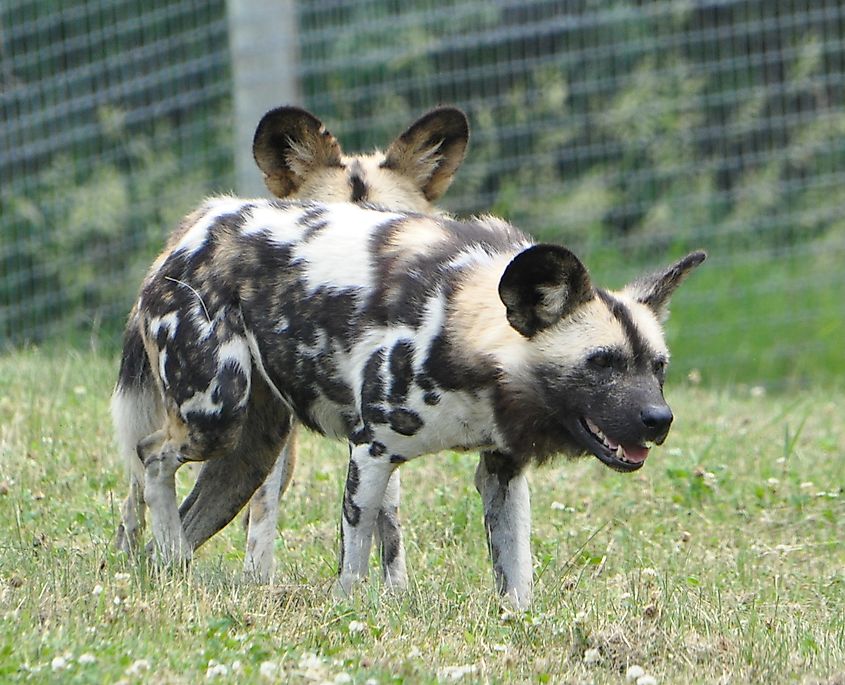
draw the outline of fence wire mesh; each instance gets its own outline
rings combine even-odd
[[[559,1],[318,0],[298,3],[300,81],[305,105],[323,120],[349,152],[386,144],[411,121],[436,103],[454,103],[468,112],[472,129],[470,151],[444,204],[459,215],[488,211],[506,217],[538,237],[568,243],[582,255],[600,281],[614,285],[696,247],[708,248],[710,260],[678,294],[668,330],[680,373],[707,380],[778,383],[840,379],[845,363],[845,82],[845,7],[837,0]],[[230,87],[224,3],[162,2],[12,2],[0,12],[0,109],[3,121],[0,137],[0,335],[13,341],[46,339],[99,322],[104,333],[118,328],[144,266],[178,216],[207,192],[232,187]]]

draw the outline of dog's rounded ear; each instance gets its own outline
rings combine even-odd
[[[449,187],[456,171],[464,159],[469,138],[469,125],[466,115],[459,109],[452,107],[440,107],[430,111],[417,120],[388,147],[382,167],[390,169],[411,179],[428,201],[436,201]]]
[[[281,198],[294,194],[308,175],[319,167],[340,167],[342,151],[337,140],[314,115],[299,107],[286,106],[267,111],[257,126],[253,141],[253,157],[264,175],[265,184],[273,195]]]
[[[506,308],[508,321],[512,327],[524,336],[530,337],[554,324],[594,296],[594,292],[587,269],[571,251],[561,246],[543,244],[533,246],[519,253],[507,266],[499,284],[499,295]]]
[[[673,293],[695,267],[699,266],[706,258],[706,252],[699,250],[689,254],[668,267],[638,279],[626,286],[624,290],[637,301],[646,305],[651,308],[660,320],[665,320],[668,316],[668,305]]]

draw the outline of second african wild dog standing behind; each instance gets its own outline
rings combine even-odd
[[[339,585],[345,591],[366,575],[371,542],[396,468],[411,458],[444,449],[482,449],[475,482],[483,502],[485,524],[497,587],[519,609],[529,605],[532,595],[529,494],[525,471],[528,463],[542,464],[556,454],[592,454],[616,471],[640,469],[652,445],[664,441],[673,418],[662,392],[668,354],[661,327],[672,292],[705,255],[698,251],[613,293],[594,286],[583,264],[565,247],[535,243],[509,224],[488,217],[466,222],[352,205],[212,198],[190,216],[181,238],[150,268],[133,316],[143,339],[143,352],[153,373],[160,424],[139,442],[135,470],[144,473],[157,551],[164,561],[183,561],[216,524],[217,504],[237,510],[272,466],[294,417],[316,431],[349,441],[350,458],[342,510]],[[205,461],[204,473],[180,515],[174,487],[175,470],[189,460]],[[391,583],[399,542],[382,533],[386,582]],[[220,489],[227,488],[229,500],[219,500]]]
[[[388,208],[440,214],[434,203],[448,188],[465,155],[469,133],[467,118],[459,109],[441,106],[423,115],[389,145],[386,151],[351,156],[344,154],[339,143],[311,113],[295,107],[282,107],[269,111],[257,125],[252,151],[268,188],[276,197],[369,203]],[[137,443],[161,425],[163,408],[156,394],[154,378],[144,353],[136,310],[132,311],[127,326],[119,377],[111,405],[119,444],[125,460],[130,466],[130,489],[122,510],[122,521],[118,533],[118,546],[125,551],[136,549],[142,538],[145,514],[144,475],[135,458]],[[251,499],[244,569],[265,581],[272,576],[279,497],[289,484],[295,461],[295,432],[293,428],[270,474]],[[202,491],[202,506],[219,510],[216,520],[206,523],[192,545],[197,547],[232,518],[243,504],[242,490],[256,487],[252,482],[234,478],[216,482],[214,495],[197,487],[182,507],[187,512]],[[392,540],[401,539],[398,520],[399,473],[391,481],[390,492],[378,527]],[[173,235],[163,255],[167,255],[191,226],[189,217]],[[404,554],[401,544],[393,572],[404,576]]]

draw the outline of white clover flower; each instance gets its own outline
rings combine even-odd
[[[356,620],[351,620],[348,625],[348,630],[350,634],[360,633],[364,631],[366,627],[366,624],[360,621]]]
[[[118,582],[128,582],[131,578],[131,574],[123,572],[119,572],[114,575],[114,580]]]
[[[632,665],[627,669],[625,677],[627,682],[634,682],[645,674],[645,670],[641,666],[637,665]]]
[[[592,648],[586,650],[583,657],[583,661],[586,665],[590,665],[598,663],[601,659],[601,655],[598,649]]]
[[[66,669],[68,665],[68,660],[63,656],[57,656],[52,659],[51,664],[51,669],[54,671],[60,671]]]
[[[98,584],[97,584],[93,587],[92,591],[92,595],[97,596],[98,596],[102,593],[104,589],[102,585]]]
[[[268,680],[276,680],[279,669],[279,667],[277,663],[269,661],[265,661],[260,664],[259,669],[259,674],[264,678]]]
[[[340,672],[334,677],[333,682],[336,685],[347,685],[353,682],[352,677],[348,674],[344,672]]]
[[[126,674],[130,676],[138,676],[150,669],[150,664],[149,660],[145,659],[139,659],[126,669]]]
[[[241,673],[243,669],[241,660],[236,660],[232,662],[231,667],[231,671],[236,674]]]
[[[78,663],[81,665],[90,665],[96,663],[96,657],[89,653],[84,653],[78,657]]]
[[[470,664],[468,665],[450,666],[442,668],[439,672],[439,677],[446,680],[455,681],[462,679],[465,676],[475,674],[478,670],[478,666],[474,664]]]
[[[645,674],[636,679],[636,685],[657,685],[657,681],[655,677],[649,674]]]
[[[225,665],[214,660],[209,660],[206,672],[206,679],[211,680],[220,677],[228,676],[229,672],[229,668]]]

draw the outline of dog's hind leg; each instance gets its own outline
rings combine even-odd
[[[376,522],[390,478],[396,467],[386,456],[371,456],[369,444],[351,446],[349,465],[343,503],[341,523],[341,549],[338,586],[342,593],[348,594],[356,582],[367,577],[369,556]]]
[[[231,450],[205,462],[193,489],[179,509],[186,536],[192,549],[196,549],[234,518],[268,476],[287,438],[291,425],[290,412],[272,392],[260,375],[253,369],[252,386],[246,411],[241,424],[239,439]]]
[[[185,460],[179,447],[183,440],[175,440],[173,435],[161,430],[142,440],[138,447],[139,455],[143,460],[145,468],[145,496],[150,508],[151,519],[157,557],[159,562],[166,565],[172,564],[187,563],[191,557],[191,549],[183,530],[179,516],[175,488],[175,473]]]
[[[258,582],[267,583],[272,580],[275,566],[274,547],[279,511],[280,499],[289,486],[294,471],[297,449],[297,434],[294,428],[289,436],[268,477],[252,496],[249,506],[246,553],[244,563],[244,573],[253,576]]]
[[[407,575],[405,557],[405,553],[399,516],[400,490],[400,472],[398,468],[393,471],[388,482],[382,504],[378,514],[376,525],[376,532],[379,539],[383,578],[387,587],[397,590],[404,590],[407,586]]]
[[[485,529],[497,588],[500,594],[508,598],[514,607],[519,610],[526,609],[531,603],[533,592],[532,566],[530,546],[531,519],[529,490],[525,474],[507,455],[497,452],[483,452],[475,476],[475,484],[483,502]]]

